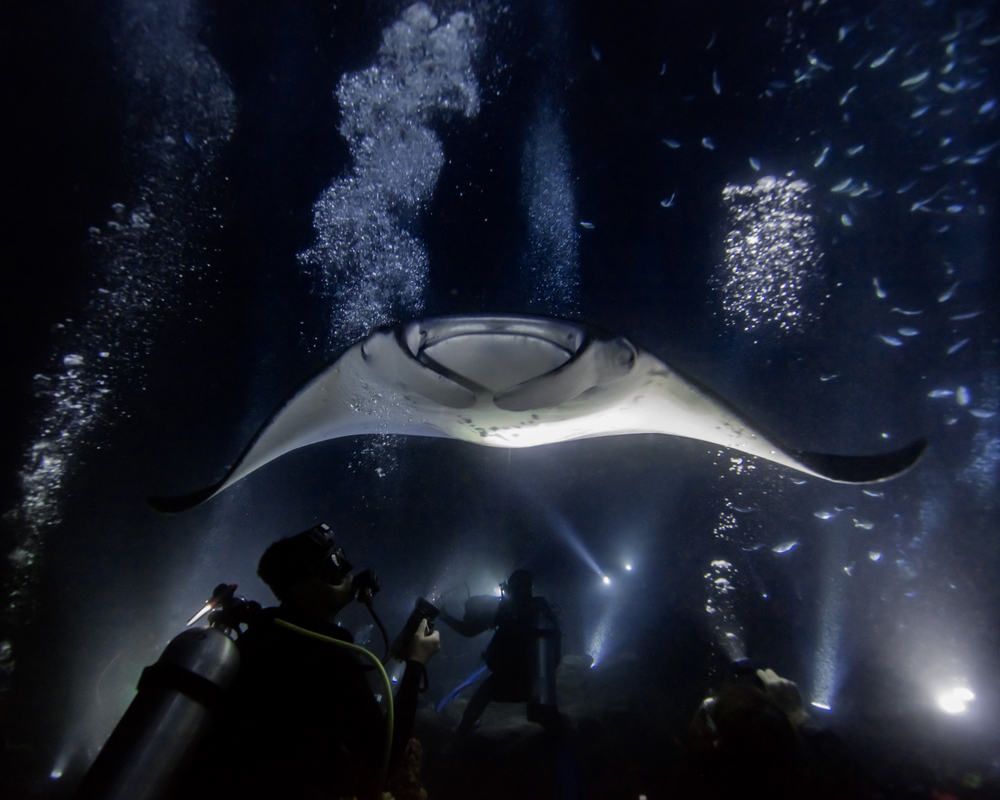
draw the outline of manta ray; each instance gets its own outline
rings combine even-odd
[[[542,317],[503,315],[468,315],[431,318],[377,331],[352,346],[302,387],[265,424],[226,476],[219,483],[185,497],[149,499],[153,507],[164,512],[181,512],[215,496],[258,469],[291,451],[335,438],[365,434],[397,434],[448,438],[485,446],[523,448],[593,437],[654,433],[697,439],[757,457],[811,476],[839,483],[871,483],[895,477],[914,465],[927,444],[919,439],[900,449],[873,455],[834,455],[794,450],[767,434],[711,390],[620,336],[609,335],[584,324]]]

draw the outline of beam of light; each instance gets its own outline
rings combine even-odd
[[[587,567],[595,573],[605,584],[611,582],[604,570],[599,567],[596,561],[564,516],[552,509],[548,509],[547,515],[554,531],[560,536]]]
[[[592,660],[591,669],[595,669],[601,661],[605,652],[612,629],[612,624],[619,610],[618,605],[610,605],[605,609],[589,639],[586,649]]]
[[[823,559],[818,641],[816,647],[813,667],[812,702],[817,708],[829,708],[837,685],[837,672],[844,612],[844,575],[851,575],[842,566],[846,553],[847,538],[839,535],[825,538],[827,543]]]

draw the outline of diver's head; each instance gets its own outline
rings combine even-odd
[[[504,595],[508,597],[515,602],[522,602],[531,598],[533,577],[531,572],[523,569],[518,569],[513,572],[501,586]]]
[[[294,536],[279,540],[270,545],[261,558],[258,567],[258,574],[282,603],[294,606],[314,616],[327,617],[337,612],[351,601],[354,593],[351,574],[352,566],[336,542],[332,528],[327,523],[322,523]]]

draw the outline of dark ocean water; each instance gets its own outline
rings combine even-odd
[[[1000,25],[991,2],[505,4],[55,2],[11,10],[5,32],[10,190],[2,300],[8,434],[3,441],[4,630],[1,637],[5,796],[66,796],[130,700],[137,676],[221,580],[269,603],[254,566],[267,543],[326,519],[338,528],[353,562],[381,574],[380,610],[390,628],[401,625],[418,594],[447,601],[489,591],[516,566],[534,570],[537,590],[561,607],[565,653],[592,657],[596,697],[616,697],[615,717],[593,702],[585,713],[607,725],[655,726],[640,709],[655,694],[664,730],[689,715],[732,657],[744,655],[796,681],[821,721],[842,731],[887,784],[962,788],[998,782],[998,465],[1000,461],[997,271]],[[904,477],[868,488],[828,484],[695,441],[647,435],[598,439],[510,451],[399,436],[335,441],[287,456],[186,515],[158,516],[144,498],[192,491],[218,480],[273,410],[307,378],[375,327],[425,316],[495,311],[575,318],[619,334],[704,382],[797,448],[827,452],[878,452],[926,436],[929,451]],[[447,639],[431,670],[434,701],[476,668],[484,642]]]

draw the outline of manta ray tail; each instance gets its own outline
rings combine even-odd
[[[897,476],[906,471],[916,463],[928,445],[925,439],[919,439],[902,448],[888,453],[869,456],[848,456],[803,452],[797,455],[798,460],[815,472],[832,481],[844,483],[869,483],[883,481]]]

